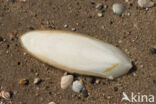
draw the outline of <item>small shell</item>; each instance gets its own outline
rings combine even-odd
[[[71,75],[66,75],[65,77],[64,75],[61,79],[61,87],[62,89],[66,89],[70,84],[71,86],[71,84],[73,81],[73,76]]]
[[[112,9],[115,14],[120,15],[125,11],[125,6],[124,8],[123,4],[119,3],[115,3],[115,5],[114,3]]]
[[[1,91],[0,94],[1,97],[7,100],[9,100],[11,96],[9,92],[3,91]]]
[[[77,80],[73,82],[72,89],[74,92],[79,92],[77,93],[81,92],[84,87],[84,85],[82,81],[79,81]]]
[[[142,8],[149,8],[153,6],[154,6],[154,2],[153,2],[149,0],[138,0],[138,5]]]
[[[54,102],[50,102],[47,104],[57,104]]]

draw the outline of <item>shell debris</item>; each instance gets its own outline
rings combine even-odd
[[[1,91],[0,93],[0,97],[4,98],[4,99],[8,100],[12,97],[11,96],[10,92],[5,91]]]

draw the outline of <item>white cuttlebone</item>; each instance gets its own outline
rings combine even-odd
[[[61,69],[65,70],[69,72],[96,76],[112,79],[127,73],[129,71],[132,66],[131,62],[128,58],[122,51],[115,47],[110,44],[101,41],[82,34],[75,33],[71,32],[61,31],[56,30],[50,31],[39,31],[35,30],[37,31],[28,32],[21,36],[20,40],[22,45],[28,52],[29,53],[42,61],[49,64]]]

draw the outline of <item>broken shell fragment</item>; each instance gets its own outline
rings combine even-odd
[[[29,32],[25,34],[20,38],[22,46],[32,55],[37,58],[44,62],[54,66],[58,68],[63,69],[69,72],[73,73],[77,73],[87,75],[97,76],[102,77],[111,78],[111,79],[122,75],[127,73],[132,66],[132,65],[128,57],[119,49],[110,44],[104,42],[90,37],[82,34],[70,32],[54,30],[52,31],[35,31]]]
[[[73,81],[73,76],[71,75],[66,75],[65,77],[64,75],[61,79],[61,87],[62,89],[66,89],[70,84],[71,86],[71,84]]]
[[[0,97],[5,98],[3,99],[9,100],[11,96],[9,92],[3,91],[0,92]]]

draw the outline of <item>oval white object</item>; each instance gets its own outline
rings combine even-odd
[[[122,51],[115,47],[109,44],[105,43],[101,41],[81,34],[71,32],[61,31],[53,30],[55,31],[35,31],[29,32],[21,36],[21,42],[23,47],[31,54],[42,61],[58,68],[60,68],[72,73],[77,73],[81,74],[97,76],[112,79],[119,76],[127,73],[132,66],[131,62],[128,58]]]
[[[61,79],[61,87],[62,89],[66,89],[70,84],[71,86],[71,82],[72,83],[74,78],[73,77],[72,75],[65,75],[67,76],[63,76]]]

